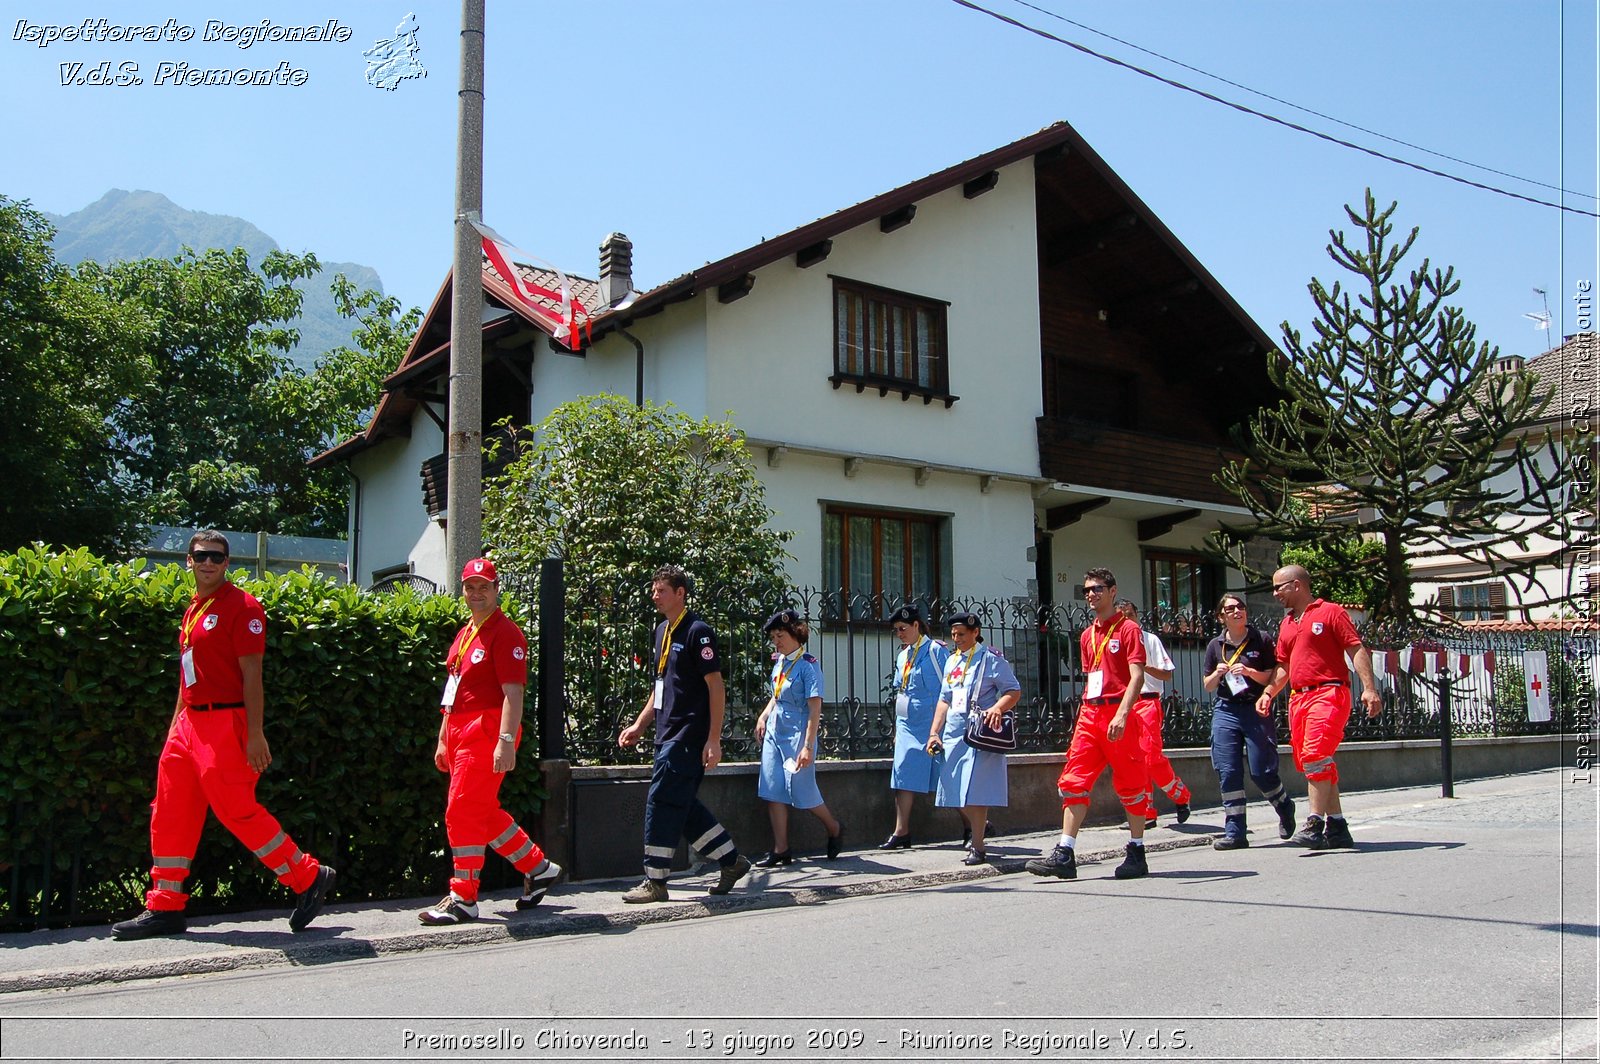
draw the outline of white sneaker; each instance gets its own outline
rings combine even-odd
[[[547,893],[548,888],[559,880],[563,872],[562,867],[547,858],[539,867],[525,875],[522,894],[515,906],[520,910],[531,909],[539,904]]]
[[[476,920],[478,916],[478,905],[474,902],[467,902],[452,892],[447,895],[435,906],[418,914],[418,919],[422,924],[431,926],[448,925]]]

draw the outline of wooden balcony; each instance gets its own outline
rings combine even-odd
[[[1069,418],[1044,416],[1037,418],[1041,475],[1060,482],[1107,490],[1171,497],[1202,504],[1239,505],[1238,500],[1212,480],[1226,462],[1243,458],[1239,453],[1216,446],[1093,424]]]

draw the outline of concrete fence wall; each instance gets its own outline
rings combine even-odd
[[[641,872],[643,815],[650,772],[648,766],[596,767],[541,762],[550,797],[540,818],[542,845],[578,879],[621,877]],[[826,802],[847,828],[847,851],[875,848],[894,828],[888,759],[819,762],[817,779]],[[1441,783],[1440,748],[1436,739],[1347,744],[1337,754],[1342,789],[1348,791]],[[1060,828],[1061,807],[1056,785],[1065,754],[1022,754],[1009,757],[1009,806],[990,810],[989,819],[999,833],[1026,833]],[[1578,740],[1572,736],[1454,739],[1454,777],[1459,780],[1545,769],[1571,759]],[[770,848],[771,832],[766,804],[756,797],[758,764],[721,765],[705,778],[699,797],[730,831],[741,850],[754,856]],[[1167,750],[1175,769],[1193,791],[1197,821],[1221,829],[1220,794],[1208,747]],[[919,797],[913,807],[912,836],[916,844],[960,839],[963,823],[953,810],[933,808],[932,795]],[[791,848],[800,853],[822,852],[826,833],[810,813],[791,810]],[[1089,824],[1108,824],[1124,820],[1106,774],[1092,795]],[[1291,794],[1299,801],[1306,790],[1287,750],[1280,753],[1280,770]],[[1250,783],[1251,818],[1258,826],[1276,823]],[[680,844],[676,867],[687,867],[686,847]],[[1156,802],[1168,823],[1170,806],[1162,795]]]

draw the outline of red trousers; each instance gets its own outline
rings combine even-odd
[[[446,820],[447,837],[452,851],[453,871],[449,889],[465,902],[476,902],[486,849],[491,847],[513,864],[516,869],[527,874],[545,861],[544,853],[500,805],[498,793],[505,774],[493,771],[493,753],[498,740],[499,708],[487,712],[449,715],[446,722],[445,741],[450,774]]]
[[[258,777],[245,758],[246,724],[243,708],[195,712],[185,709],[178,714],[160,757],[151,821],[152,889],[146,893],[146,908],[157,911],[183,910],[189,897],[184,888],[209,807],[219,821],[266,865],[287,888],[298,893],[310,886],[320,867],[316,858],[303,854],[254,795]]]
[[[1137,715],[1130,711],[1123,734],[1115,743],[1107,738],[1107,728],[1118,708],[1116,701],[1102,704],[1084,704],[1077,719],[1064,768],[1057,782],[1064,806],[1088,804],[1094,784],[1107,765],[1111,768],[1113,789],[1129,815],[1143,819],[1143,810],[1148,800],[1148,776],[1141,749],[1141,724]]]
[[[1188,788],[1178,776],[1164,753],[1163,732],[1164,717],[1159,695],[1142,695],[1133,707],[1132,714],[1140,719],[1141,749],[1151,786],[1162,790],[1175,805],[1188,804],[1192,796]],[[1146,819],[1153,819],[1156,815],[1152,789],[1145,810]]]
[[[1327,781],[1337,784],[1338,776],[1334,753],[1342,741],[1351,710],[1350,688],[1346,685],[1329,685],[1291,694],[1288,713],[1292,753],[1296,766],[1309,781]]]

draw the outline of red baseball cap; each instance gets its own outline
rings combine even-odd
[[[461,574],[461,579],[463,583],[470,579],[481,579],[486,581],[493,582],[497,580],[497,572],[493,561],[487,558],[477,558],[466,563]]]

